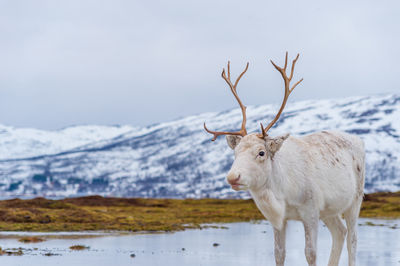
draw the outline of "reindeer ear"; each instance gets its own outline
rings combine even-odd
[[[226,139],[229,146],[233,151],[235,148],[239,143],[242,137],[241,136],[231,135],[226,135]]]
[[[289,137],[290,134],[285,134],[285,135],[273,138],[268,138],[265,140],[267,149],[269,152],[272,159],[275,154],[280,148],[285,140]]]

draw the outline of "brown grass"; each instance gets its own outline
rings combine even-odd
[[[361,210],[360,216],[364,217],[373,218],[377,217],[382,218],[400,218],[400,191],[392,193],[390,192],[381,192],[370,194],[365,195]]]
[[[45,239],[39,237],[31,236],[27,236],[29,237],[24,237],[19,239],[18,241],[20,242],[27,243],[37,243],[45,241]]]
[[[22,256],[24,254],[21,248],[17,249],[13,248],[14,249],[2,249],[0,246],[0,256],[6,255],[9,256]]]
[[[88,246],[80,245],[72,245],[74,246],[70,246],[69,249],[74,250],[79,250],[77,251],[81,250],[85,250],[90,248]]]
[[[153,199],[131,198],[106,198],[98,196],[88,196],[90,197],[71,198],[60,200],[50,200],[43,198],[37,198],[29,200],[12,199],[0,201],[0,231],[73,231],[96,230],[145,231],[177,231],[189,228],[201,228],[208,223],[223,223],[259,220],[264,219],[252,200],[193,199]],[[360,217],[400,218],[400,192],[392,193],[382,192],[366,195],[361,210]]]

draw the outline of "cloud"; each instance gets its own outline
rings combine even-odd
[[[205,111],[219,111],[237,106],[220,76],[221,70],[230,59],[234,75],[242,70],[246,62],[250,61],[249,71],[239,84],[239,93],[247,105],[279,102],[282,96],[282,80],[266,59],[270,58],[281,65],[286,49],[292,57],[298,52],[302,53],[296,68],[296,77],[304,77],[304,81],[291,96],[293,100],[339,97],[398,91],[397,78],[400,73],[397,63],[399,56],[399,37],[397,33],[400,18],[398,2],[394,0],[382,2],[370,1],[337,1],[333,2],[309,1],[179,1],[0,1],[0,123],[21,126],[29,126],[52,129],[74,124],[122,124],[143,125]]]

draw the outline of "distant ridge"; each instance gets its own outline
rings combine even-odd
[[[217,113],[205,113],[147,127],[122,126],[118,127],[96,126],[75,126],[56,131],[16,128],[0,125],[0,198],[41,196],[50,197],[63,197],[99,194],[105,196],[190,198],[211,197],[217,198],[248,197],[247,192],[237,193],[231,190],[225,181],[225,174],[229,169],[233,160],[233,152],[227,147],[224,136],[211,143],[211,136],[203,131],[203,122],[207,120],[207,126],[211,129],[233,130],[240,127],[241,119],[240,108]],[[366,192],[400,190],[400,95],[379,95],[364,97],[354,97],[342,99],[294,102],[289,104],[275,127],[270,130],[270,134],[277,135],[288,132],[294,135],[302,135],[322,130],[336,129],[359,135],[365,141],[367,153],[366,184]],[[259,131],[259,122],[272,119],[279,106],[272,105],[248,106],[248,132]]]

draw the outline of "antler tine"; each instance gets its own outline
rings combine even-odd
[[[225,69],[224,67],[221,75],[221,76],[227,83],[231,89],[232,91],[233,89],[233,84],[231,83],[230,76],[229,61],[228,62],[228,77],[226,77]]]
[[[287,66],[288,56],[288,52],[286,52],[285,57],[285,61],[284,70],[286,73]]]
[[[241,78],[247,71],[249,66],[249,62],[247,62],[245,70],[240,74],[236,81],[234,85],[235,91],[236,89],[236,87],[238,83]]]
[[[228,68],[228,78],[230,81],[230,61],[228,61],[227,70]]]
[[[243,118],[241,128],[239,131],[235,132],[222,132],[212,131],[207,128],[205,122],[204,125],[204,129],[209,133],[214,135],[212,141],[215,141],[218,136],[223,135],[238,135],[243,136],[247,135],[246,126],[246,107],[241,101],[237,93],[236,89],[237,85],[241,78],[246,72],[248,70],[249,64],[248,62],[246,66],[246,67],[236,80],[234,86],[232,83],[230,79],[230,63],[228,60],[228,67],[227,65],[228,73],[228,77],[226,77],[225,69],[224,68],[221,74],[222,78],[226,81],[230,88],[241,109]]]
[[[303,78],[300,79],[300,80],[295,83],[292,87],[289,92],[290,94],[294,89],[295,87],[303,81]]]
[[[286,73],[283,71],[285,70],[275,64],[271,59],[270,61],[277,70],[281,73]]]
[[[216,140],[218,136],[223,135],[237,135],[244,136],[248,134],[246,133],[247,134],[242,134],[242,130],[241,130],[237,132],[229,132],[221,131],[223,132],[213,131],[209,130],[206,126],[205,121],[204,123],[204,128],[208,133],[213,134],[213,138],[212,141],[215,141]]]
[[[289,79],[290,80],[291,80],[293,76],[294,70],[295,65],[299,57],[299,54],[297,54],[296,58],[293,60],[291,69],[291,73]]]
[[[264,139],[267,135],[267,133],[265,131],[262,123],[260,123],[262,135]]]
[[[274,119],[270,122],[266,128],[264,129],[263,136],[265,136],[264,133],[266,134],[271,127],[276,123],[280,116],[286,104],[287,100],[289,96],[296,86],[302,82],[304,78],[302,78],[298,81],[290,88],[290,82],[292,79],[295,65],[299,57],[299,53],[293,61],[292,64],[290,77],[287,77],[286,70],[287,66],[288,52],[286,52],[285,60],[285,64],[284,68],[282,68],[278,66],[271,60],[270,60],[273,65],[281,74],[283,79],[284,79],[285,91],[284,99],[278,112]]]

